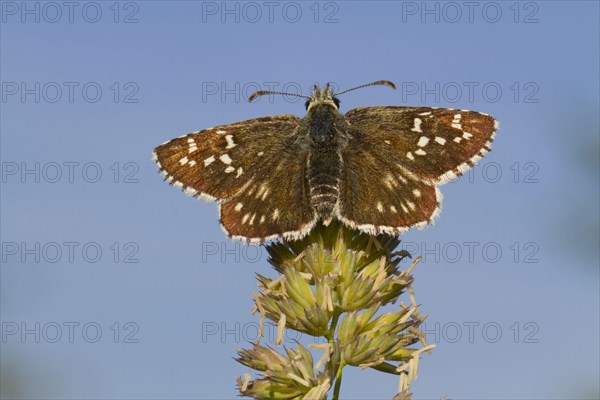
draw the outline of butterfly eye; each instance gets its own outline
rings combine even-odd
[[[333,100],[334,103],[339,110],[340,103],[340,100],[339,99],[334,97]]]
[[[305,108],[307,111],[310,103],[310,100],[307,100],[305,103]]]

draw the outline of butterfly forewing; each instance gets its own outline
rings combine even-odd
[[[350,110],[345,116],[352,127],[376,141],[373,145],[392,148],[395,153],[394,161],[402,164],[405,168],[419,177],[441,183],[460,175],[474,164],[490,150],[497,124],[491,116],[478,112],[463,110],[420,107],[389,107],[367,107]]]
[[[168,182],[195,196],[207,195],[212,198],[224,199],[236,193],[257,171],[280,147],[284,146],[286,131],[289,137],[299,126],[300,118],[290,115],[258,118],[233,124],[220,126],[189,134],[169,141],[157,147],[153,152],[160,170]]]
[[[277,236],[294,237],[313,226],[316,221],[315,214],[306,198],[306,184],[305,173],[308,148],[298,139],[301,119],[290,114],[255,119],[229,125],[220,126],[180,137],[157,147],[154,152],[155,159],[167,182],[196,197],[206,197],[220,201],[221,224],[228,234],[242,240],[260,242]]]

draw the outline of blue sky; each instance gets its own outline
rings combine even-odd
[[[2,94],[0,118],[2,176],[1,357],[2,397],[11,398],[234,398],[234,376],[247,371],[232,360],[235,350],[254,338],[257,319],[250,315],[255,272],[271,274],[263,248],[246,248],[227,240],[218,226],[216,205],[198,202],[163,183],[150,159],[152,148],[168,139],[208,127],[266,115],[305,113],[302,100],[265,96],[251,105],[243,99],[258,87],[307,91],[315,83],[333,82],[342,89],[379,79],[393,80],[399,89],[369,88],[342,96],[341,111],[372,105],[412,105],[474,109],[494,115],[502,124],[492,151],[469,175],[442,187],[445,207],[435,227],[404,234],[404,246],[426,260],[415,272],[415,291],[423,313],[430,314],[424,328],[437,349],[423,357],[413,391],[416,398],[597,398],[599,391],[598,147],[599,143],[599,5],[594,1],[474,2],[472,8],[461,2],[204,2],[196,1],[74,2],[72,8],[60,3],[2,1],[0,40]],[[371,371],[348,371],[342,389],[343,398],[391,398],[397,379]]]

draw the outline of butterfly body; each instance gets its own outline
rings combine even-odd
[[[193,196],[219,201],[220,221],[227,235],[252,243],[258,243],[277,238],[298,239],[304,236],[320,221],[327,224],[334,218],[351,228],[374,234],[383,233],[396,235],[414,226],[422,227],[434,221],[441,208],[441,194],[437,186],[461,174],[476,163],[489,149],[498,123],[489,115],[472,111],[421,107],[362,107],[342,114],[338,111],[339,103],[327,85],[324,89],[315,88],[306,106],[307,114],[304,118],[288,115],[265,117],[207,129],[169,141],[155,149],[154,157],[166,181]]]
[[[348,140],[347,133],[347,124],[333,103],[319,103],[309,109],[307,116],[303,118],[301,134],[310,144],[310,155],[308,161],[308,179],[310,191],[311,204],[322,221],[328,223],[334,217],[334,210],[339,198],[339,185],[342,168],[341,150],[346,146]]]

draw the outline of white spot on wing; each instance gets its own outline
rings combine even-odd
[[[234,210],[238,212],[242,209],[243,205],[243,203],[237,203],[235,207],[234,206]]]
[[[446,139],[439,137],[435,137],[434,141],[439,144],[442,145],[444,145],[446,143]]]
[[[418,198],[419,196],[420,198],[421,194],[420,190],[416,189],[413,190],[413,195]]]
[[[262,184],[261,184],[257,192],[256,197],[257,199],[261,197],[266,192],[267,194],[269,190],[266,184],[264,183]]]
[[[230,173],[235,171],[235,168],[231,166],[229,166],[225,169],[225,173]]]
[[[461,114],[457,114],[455,115],[451,125],[452,127],[457,129],[462,130],[462,126],[460,122],[461,120]]]
[[[392,175],[388,173],[383,181],[387,186],[390,190],[393,190],[396,185],[397,187],[397,183],[395,179]]]
[[[181,158],[179,162],[182,166],[183,165],[187,164],[189,160],[188,159],[186,156],[182,158]]]
[[[421,136],[417,144],[420,147],[424,147],[429,143],[430,139],[424,136]]]
[[[422,132],[421,127],[422,120],[419,118],[415,118],[414,121],[414,126],[411,130],[411,131],[418,132]]]
[[[410,152],[409,151],[406,155],[408,159],[409,158],[410,160],[414,160],[415,159],[412,153]]]
[[[378,211],[382,213],[384,210],[383,206],[381,202],[378,202],[376,206]]]
[[[263,201],[266,200],[267,197],[269,192],[269,189],[267,188],[262,195],[261,198]]]
[[[415,154],[420,155],[425,155],[427,154],[423,149],[419,149],[415,151]]]
[[[279,210],[277,209],[275,209],[273,213],[272,219],[275,220],[277,220],[279,216]]]
[[[229,149],[235,147],[236,145],[233,139],[233,136],[231,135],[226,135],[225,137],[227,144],[226,149]]]
[[[219,159],[225,164],[231,164],[232,160],[228,154],[224,154],[219,157]]]
[[[215,161],[215,157],[214,156],[210,156],[210,157],[204,160],[204,165],[207,166],[209,165]]]

